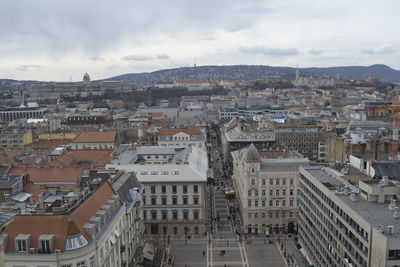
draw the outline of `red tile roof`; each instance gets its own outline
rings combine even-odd
[[[106,149],[81,149],[79,150],[68,150],[62,155],[58,157],[52,162],[49,164],[54,165],[61,165],[59,164],[68,165],[72,165],[80,163],[83,164],[85,163],[93,165],[97,167],[100,166],[105,166],[107,162],[111,159],[111,154],[114,150]]]
[[[9,174],[14,174],[29,175],[29,181],[33,183],[42,182],[56,182],[60,183],[67,182],[78,182],[83,172],[83,168],[74,167],[70,166],[61,167],[55,166],[41,166],[40,165],[33,167],[14,167],[10,170]]]
[[[59,139],[48,139],[50,140],[44,139],[42,139],[34,143],[27,145],[25,145],[25,147],[40,148],[52,148],[59,147],[65,145],[69,143],[67,140]]]
[[[116,131],[105,131],[103,132],[83,132],[76,137],[72,142],[75,143],[108,143],[115,142],[116,136]]]
[[[174,135],[178,133],[182,132],[189,135],[203,135],[203,133],[200,129],[196,128],[191,128],[193,129],[164,129],[159,131],[159,135],[162,136]]]
[[[96,215],[96,211],[100,209],[102,205],[106,204],[106,201],[112,197],[115,193],[109,183],[106,182],[95,192],[78,207],[72,211],[70,215],[66,214],[60,215],[16,215],[11,223],[6,227],[5,232],[8,235],[6,252],[15,252],[15,238],[20,234],[30,234],[31,236],[28,248],[38,248],[38,240],[42,234],[53,234],[54,238],[52,251],[59,249],[63,252],[66,248],[66,241],[68,236],[80,233],[84,235],[88,242],[91,242],[91,238],[82,227],[89,222],[91,217]]]

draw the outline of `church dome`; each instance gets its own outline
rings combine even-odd
[[[83,80],[90,80],[90,77],[87,72],[83,75]]]

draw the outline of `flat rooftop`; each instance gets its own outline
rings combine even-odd
[[[370,202],[359,196],[359,189],[351,185],[340,177],[335,170],[320,166],[311,166],[303,168],[330,190],[335,192],[335,196],[352,209],[352,212],[357,214],[363,218],[375,228],[379,225],[383,225],[383,235],[389,238],[400,238],[400,220],[393,217],[395,211],[389,210],[388,205],[390,203],[384,203]],[[364,180],[363,182],[373,186],[378,184],[380,180]],[[387,233],[387,226],[394,226],[394,231],[392,236]],[[354,201],[350,199],[350,192],[352,191],[356,193],[356,200]],[[337,193],[340,189],[347,188],[347,193]],[[390,182],[388,186],[399,186]]]

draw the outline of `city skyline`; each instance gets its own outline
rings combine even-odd
[[[396,1],[375,2],[371,1],[303,1],[267,1],[260,3],[253,1],[204,1],[191,3],[180,1],[134,3],[130,1],[115,3],[88,1],[83,3],[76,1],[64,1],[6,2],[0,3],[0,22],[8,27],[0,28],[0,78],[66,81],[81,81],[83,73],[88,72],[92,79],[100,79],[126,73],[149,72],[161,69],[199,65],[218,65],[255,64],[260,65],[314,67],[384,64],[400,70],[399,38],[395,31],[400,25],[396,12],[400,6]]]

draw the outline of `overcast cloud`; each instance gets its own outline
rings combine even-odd
[[[386,64],[400,70],[399,34],[400,20],[397,13],[400,8],[400,0],[338,0],[334,1],[322,0],[265,0],[218,0],[186,1],[182,0],[116,1],[89,0],[85,1],[71,0],[0,1],[0,78],[52,80],[81,80],[83,73],[88,72],[94,80],[126,73],[147,71],[193,65],[195,58],[197,65],[248,64],[301,67],[322,66]]]

